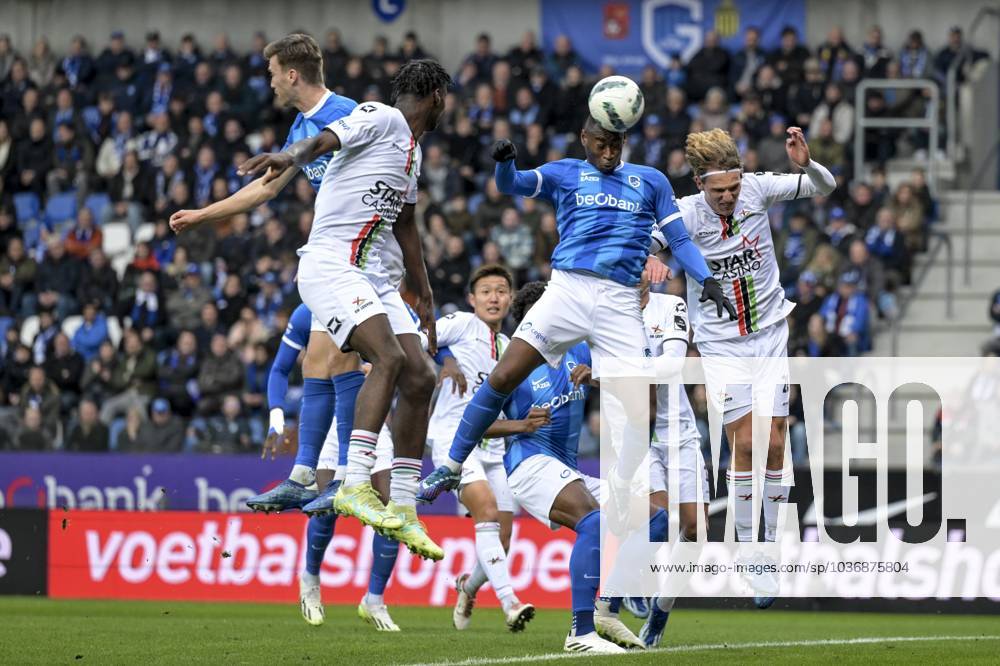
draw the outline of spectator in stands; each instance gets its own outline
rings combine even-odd
[[[843,92],[839,84],[831,83],[825,87],[824,100],[814,109],[809,125],[809,139],[817,138],[823,120],[828,119],[833,123],[832,136],[837,143],[846,144],[852,139],[854,128],[854,107],[843,98]]]
[[[203,361],[198,376],[198,386],[200,397],[197,404],[198,413],[204,416],[219,414],[223,400],[227,395],[239,395],[242,391],[245,378],[242,365],[234,352],[229,349],[225,335],[217,334],[211,339],[210,352]]]
[[[881,26],[873,25],[869,29],[861,50],[861,54],[863,65],[863,73],[866,78],[885,78],[888,63],[894,58],[891,50],[884,46]]]
[[[837,142],[833,135],[834,128],[833,122],[828,116],[820,120],[818,130],[808,143],[812,159],[831,168],[838,167],[842,169],[846,166],[846,153],[844,144]]]
[[[846,213],[842,207],[835,207],[830,212],[828,225],[824,230],[830,242],[839,253],[845,254],[850,243],[856,238],[858,231],[854,224],[848,221]]]
[[[221,454],[244,453],[251,451],[251,441],[250,430],[246,419],[242,417],[240,399],[230,394],[223,402],[221,415],[213,417],[208,420],[207,427],[197,446],[198,452]]]
[[[560,80],[564,78],[568,75],[570,68],[577,67],[581,64],[578,56],[569,37],[565,35],[558,35],[555,39],[553,46],[553,51],[548,57],[546,66],[549,74],[553,79]]]
[[[242,309],[246,307],[247,301],[240,278],[237,274],[228,274],[224,282],[221,293],[216,299],[216,305],[219,315],[219,319],[223,326],[229,328],[238,321]]]
[[[754,84],[758,71],[766,63],[766,56],[760,45],[760,32],[758,28],[751,26],[744,31],[744,47],[733,54],[730,62],[729,79],[730,84],[729,89],[737,98],[741,98],[754,88]]]
[[[543,64],[544,54],[538,46],[535,31],[529,30],[523,34],[519,44],[511,48],[506,57],[511,67],[511,73],[515,80],[526,83],[532,70]]]
[[[64,244],[58,238],[49,240],[45,259],[40,263],[35,286],[37,297],[37,307],[43,309],[56,308],[57,319],[61,320],[78,309],[74,292],[78,285],[81,272],[80,262],[66,253]]]
[[[839,82],[842,77],[843,66],[847,62],[857,57],[854,51],[844,39],[843,31],[840,26],[834,26],[829,30],[827,40],[818,47],[817,55],[824,69],[827,81]]]
[[[25,412],[14,445],[14,450],[33,451],[42,451],[52,448],[53,440],[52,436],[44,430],[42,412],[36,407],[29,407]]]
[[[717,31],[711,30],[704,34],[703,45],[692,57],[687,66],[688,78],[688,94],[692,101],[701,101],[712,88],[729,89],[731,61],[729,53],[721,45]]]
[[[700,106],[699,118],[703,130],[720,129],[726,129],[730,122],[730,113],[724,90],[720,87],[713,87],[705,93],[703,102]]]
[[[80,384],[84,367],[84,359],[71,347],[69,339],[64,333],[60,332],[55,335],[52,342],[53,348],[52,354],[48,354],[43,367],[47,378],[58,389],[60,398],[61,415],[65,416],[74,408],[79,400]]]
[[[169,402],[163,398],[156,398],[152,403],[150,420],[142,423],[139,427],[137,438],[127,437],[119,440],[118,450],[130,453],[180,453],[184,446],[185,427],[182,421],[176,416],[171,413]]]
[[[812,357],[839,357],[844,355],[845,347],[842,338],[838,335],[828,332],[822,314],[816,313],[808,321],[808,329],[805,343],[796,349],[793,355]]]
[[[168,115],[164,112],[151,115],[151,129],[139,137],[137,145],[137,151],[140,161],[148,163],[157,168],[162,167],[168,156],[176,147],[178,143],[178,137],[170,128]]]
[[[165,310],[160,292],[156,275],[148,270],[140,276],[134,295],[130,302],[127,302],[124,311],[126,316],[131,317],[132,327],[138,330],[149,328],[155,331],[159,330],[165,326]]]
[[[534,254],[534,241],[532,233],[522,222],[518,210],[512,207],[504,210],[501,217],[501,223],[492,229],[490,236],[491,240],[496,243],[501,253],[505,257],[506,265],[513,271],[517,284],[524,284],[530,280],[529,271]]]
[[[669,152],[665,174],[666,173],[676,196],[681,197],[697,194],[699,190],[693,179],[693,172],[690,166],[687,162],[683,149],[679,148],[675,148]]]
[[[883,207],[876,212],[876,225],[871,228],[866,235],[865,239],[869,252],[880,260],[890,275],[895,273],[897,284],[906,284],[909,280],[909,257],[902,235],[898,230],[894,211],[888,207]]]
[[[788,317],[790,327],[789,344],[789,349],[793,351],[807,345],[809,336],[808,326],[812,316],[818,313],[822,305],[823,300],[817,293],[817,277],[809,271],[804,271],[798,277],[791,299],[797,304]]]
[[[929,53],[924,43],[922,34],[918,29],[910,32],[904,45],[899,55],[901,74],[904,78],[922,78],[931,74]]]
[[[80,261],[87,259],[93,250],[101,248],[103,243],[103,234],[100,228],[95,225],[94,217],[92,211],[86,207],[82,207],[77,214],[76,224],[68,231],[64,242],[66,253],[70,258]]]
[[[800,44],[797,31],[792,26],[787,26],[782,29],[779,48],[769,56],[768,63],[773,66],[777,74],[785,83],[790,85],[798,83],[803,80],[803,68],[810,56],[809,50]]]
[[[788,113],[795,124],[802,127],[811,129],[810,125],[813,113],[823,100],[825,91],[825,79],[821,64],[814,58],[808,58],[803,65],[803,80],[794,83],[790,86],[787,98]]]
[[[471,262],[464,241],[458,236],[448,235],[443,249],[444,255],[433,271],[431,278],[435,293],[439,297],[441,306],[452,305],[460,308],[464,303],[465,292],[471,272]]]
[[[687,110],[687,102],[685,94],[681,88],[672,87],[667,90],[666,99],[666,109],[661,118],[663,134],[670,149],[683,147],[691,122],[691,118]]]
[[[82,376],[81,383],[82,395],[93,400],[99,404],[103,404],[104,400],[113,394],[111,383],[117,360],[114,348],[110,341],[105,340],[100,346],[97,356],[88,361]]]
[[[841,275],[836,291],[825,299],[820,312],[824,320],[826,330],[829,334],[839,336],[845,345],[845,356],[857,356],[862,352],[869,351],[870,347],[869,301],[865,293],[858,288],[861,277],[856,271],[851,270]]]
[[[896,217],[898,227],[903,236],[907,248],[911,253],[922,251],[926,248],[926,213],[919,199],[915,196],[913,187],[907,183],[903,183],[896,189],[891,206]]]
[[[60,397],[59,390],[52,381],[47,378],[43,366],[36,364],[29,369],[28,376],[28,382],[21,388],[17,403],[21,411],[22,418],[26,417],[26,412],[33,408],[41,411],[42,421],[42,429],[50,440],[54,441],[60,425]]]
[[[108,330],[106,317],[104,313],[100,311],[97,302],[84,302],[83,310],[83,322],[75,332],[72,339],[72,346],[75,351],[80,354],[84,361],[89,361],[98,355],[101,346],[108,337]]]
[[[864,240],[857,238],[849,244],[846,260],[842,268],[843,272],[854,271],[859,275],[858,288],[866,294],[871,302],[875,304],[878,314],[884,318],[891,319],[895,318],[898,310],[894,291],[895,284],[890,283],[880,260],[876,257],[871,256]]]
[[[20,238],[14,236],[8,243],[5,256],[0,259],[0,291],[9,311],[13,313],[29,313],[34,304],[33,290],[37,273],[37,263],[25,253],[24,244]],[[25,305],[30,307],[26,310]]]
[[[36,40],[31,53],[27,59],[28,76],[34,84],[42,88],[48,87],[53,79],[59,62],[52,51],[48,40],[44,35]],[[6,77],[6,73],[0,65],[0,80]]]
[[[56,139],[53,149],[51,167],[46,176],[47,189],[50,197],[71,188],[83,192],[87,192],[89,176],[93,167],[94,154],[89,141],[78,136],[76,127],[71,122],[63,121],[56,126]]]
[[[178,289],[167,296],[166,307],[171,325],[175,330],[190,329],[196,328],[199,324],[201,308],[211,300],[211,294],[202,284],[202,278],[200,268],[195,264],[188,264],[181,284]]]
[[[135,53],[126,45],[124,32],[120,30],[114,30],[111,34],[108,44],[98,57],[95,63],[96,77],[99,84],[106,83],[113,79],[119,66],[124,65],[132,67],[135,63]]]
[[[96,302],[101,312],[113,313],[118,298],[119,282],[117,272],[109,263],[106,256],[101,248],[97,247],[91,251],[82,269],[81,276],[81,281],[77,289],[76,296],[78,302],[85,303]]]
[[[14,190],[21,191],[29,191],[39,195],[44,192],[46,174],[52,169],[52,150],[50,141],[47,133],[45,121],[38,116],[30,119],[28,137],[21,140],[17,147],[17,158],[15,162],[15,172],[18,179]]]
[[[158,361],[158,393],[168,399],[175,413],[188,417],[193,414],[195,403],[199,395],[197,379],[200,368],[197,339],[191,331],[181,331],[173,349],[162,352]]]
[[[873,194],[871,187],[865,183],[856,181],[850,187],[850,200],[844,205],[848,216],[859,230],[864,231],[870,230],[875,224],[875,220],[878,208],[874,201]],[[820,162],[826,164],[828,162]]]
[[[35,335],[32,344],[32,349],[33,359],[36,364],[40,365],[44,363],[46,358],[52,350],[52,345],[55,337],[60,331],[59,324],[51,309],[43,309],[39,311],[38,320],[38,331]]]
[[[133,328],[125,331],[123,337],[123,349],[119,354],[111,375],[109,386],[114,395],[103,402],[101,410],[101,420],[107,425],[134,406],[144,410],[155,391],[156,365],[155,354],[150,347],[145,346],[137,330]]]
[[[92,400],[86,399],[80,402],[77,424],[71,429],[64,448],[69,451],[86,452],[103,452],[109,449],[109,434],[108,427],[99,420],[97,406]]]
[[[797,280],[800,273],[813,257],[820,240],[820,234],[812,220],[805,213],[795,213],[790,217],[787,230],[783,230],[777,234],[775,241],[775,251],[781,267],[781,274],[780,278],[783,285],[791,285]]]
[[[775,114],[770,119],[768,135],[758,141],[756,150],[763,170],[784,173],[790,171],[790,165],[785,146],[787,125],[783,116]],[[829,165],[828,161],[821,163]],[[817,160],[817,156],[812,157]]]

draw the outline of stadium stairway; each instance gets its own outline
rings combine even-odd
[[[927,275],[914,293],[909,286],[900,293],[901,300],[913,297],[898,325],[899,330],[897,355],[921,357],[940,356],[980,356],[982,344],[990,338],[992,328],[988,316],[989,298],[1000,285],[1000,191],[976,191],[972,198],[971,255],[971,281],[967,286],[964,281],[966,227],[965,216],[966,191],[956,190],[942,193],[940,197],[940,220],[931,229],[949,234],[953,246],[954,268],[952,282],[954,292],[953,311],[950,317],[946,314],[947,255],[944,249],[933,256],[928,251],[916,259],[913,272],[915,278],[927,267]],[[892,356],[893,334],[891,328],[876,336],[872,356]]]

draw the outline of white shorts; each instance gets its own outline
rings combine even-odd
[[[381,314],[387,315],[392,332],[397,335],[418,334],[417,327],[396,287],[389,281],[366,274],[359,268],[317,252],[309,252],[302,255],[299,262],[298,287],[302,300],[312,313],[315,322],[321,324],[342,351],[351,351],[347,341],[356,327],[373,316]]]
[[[339,454],[339,442],[336,419],[334,419],[324,442],[316,469],[336,470],[338,466]],[[393,443],[388,426],[384,425],[380,431],[375,451],[376,455],[376,461],[371,474],[391,469],[393,457]]]
[[[599,504],[601,497],[601,483],[600,479],[582,474],[556,458],[542,454],[536,454],[525,459],[515,468],[508,479],[513,497],[522,508],[535,518],[554,530],[562,527],[551,521],[549,516],[554,502],[564,487],[576,480],[582,480],[591,494]]]
[[[502,458],[481,454],[478,448],[473,450],[462,466],[459,490],[456,494],[460,498],[461,488],[473,482],[484,481],[488,483],[495,497],[498,511],[514,512],[515,506]],[[451,440],[428,440],[428,445],[431,450],[434,467],[439,467],[443,465],[450,449]]]
[[[749,335],[730,339],[698,342],[697,347],[703,359],[707,385],[706,389],[714,405],[724,414],[723,421],[728,424],[750,413],[756,404],[760,415],[786,417],[789,412],[788,364],[787,359],[788,327],[784,319]],[[754,383],[731,383],[727,382],[736,376],[751,377]]]
[[[536,349],[550,365],[556,366],[566,351],[581,341],[587,340],[591,349],[594,366],[593,376],[600,376],[600,358],[649,358],[650,351],[644,327],[638,289],[620,284],[611,280],[574,272],[553,270],[551,278],[543,294],[527,313],[513,337],[522,339]]]
[[[677,449],[678,479],[679,485],[677,501],[681,503],[709,503],[710,499],[707,469],[700,448],[701,440],[685,439]],[[668,491],[671,457],[669,447],[662,445],[652,445],[650,449],[650,493]],[[698,486],[700,480],[701,486],[700,493]]]

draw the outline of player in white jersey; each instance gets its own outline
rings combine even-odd
[[[752,410],[756,404],[758,415],[771,418],[764,491],[765,540],[774,542],[779,506],[787,501],[789,492],[783,472],[786,423],[788,413],[787,352],[788,329],[785,318],[795,305],[784,298],[767,210],[776,202],[830,194],[836,186],[832,173],[812,159],[800,127],[790,127],[785,147],[790,161],[802,170],[799,174],[744,173],[735,141],[722,129],[688,135],[685,154],[700,193],[680,199],[679,205],[687,232],[703,254],[713,274],[738,310],[735,323],[713,317],[710,309],[698,304],[696,285],[688,278],[689,303],[697,304],[691,313],[695,341],[702,357],[729,359],[715,366],[706,359],[706,377],[710,398],[721,407],[728,440],[734,450],[728,480],[729,494],[735,497],[735,521],[738,541],[752,541]],[[713,368],[733,368],[732,359],[777,359],[755,366],[755,384],[726,384],[725,370],[713,377]],[[760,608],[773,604],[773,595],[763,594],[755,599]]]
[[[470,278],[468,302],[475,312],[456,312],[437,320],[438,346],[449,349],[450,357],[443,360],[445,368],[428,429],[428,440],[435,465],[443,464],[466,406],[493,368],[509,343],[509,338],[500,330],[511,304],[513,281],[510,271],[503,266],[486,264],[478,268]],[[506,553],[509,549],[513,521],[514,503],[503,462],[505,443],[502,437],[484,438],[463,467],[458,496],[474,522],[476,555],[476,564],[471,573],[463,573],[456,581],[457,600],[453,615],[455,629],[465,630],[469,625],[477,591],[489,581],[501,604],[507,626],[512,632],[520,631],[534,616],[534,606],[520,601],[514,592],[508,570]],[[538,426],[546,425],[545,419],[538,419]]]
[[[684,387],[661,384],[656,389],[656,413],[653,437],[650,449],[650,504],[669,511],[668,490],[671,468],[678,469],[678,504],[682,541],[695,541],[697,537],[697,513],[700,509],[708,519],[709,485],[707,471],[701,451],[701,437]],[[647,339],[653,357],[686,358],[689,330],[687,307],[684,301],[676,296],[649,292],[648,283],[644,283],[641,299]],[[648,648],[659,645],[675,597],[657,597],[651,600],[649,616],[639,635]]]
[[[407,545],[413,552],[431,559],[443,559],[444,552],[427,535],[416,516],[415,501],[434,379],[420,344],[416,327],[389,276],[381,251],[391,233],[398,242],[415,296],[415,308],[428,335],[432,355],[436,349],[433,300],[414,217],[420,158],[419,137],[435,128],[443,112],[450,75],[432,60],[413,60],[402,67],[392,82],[393,107],[371,102],[359,105],[351,114],[330,124],[319,135],[296,143],[280,153],[256,156],[240,168],[243,173],[269,172],[263,177],[268,180],[331,151],[339,151],[330,162],[317,195],[315,217],[307,245],[300,249],[299,290],[303,300],[340,348],[356,350],[373,365],[358,396],[344,482],[332,501],[336,512],[357,517],[364,523]],[[399,391],[394,417],[395,453],[391,475],[390,503],[387,507],[379,499],[370,482],[377,436],[397,387]]]

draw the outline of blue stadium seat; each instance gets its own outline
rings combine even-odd
[[[106,193],[95,193],[90,195],[86,198],[84,206],[90,210],[95,219],[95,224],[100,225],[103,221],[103,216],[106,210],[111,204],[110,196]]]
[[[40,218],[41,206],[39,198],[37,194],[33,192],[25,192],[14,195],[15,214],[17,222],[22,225],[26,223]]]
[[[77,212],[77,200],[75,191],[67,191],[50,197],[46,205],[45,214],[45,221],[50,227],[65,222],[75,220]]]

